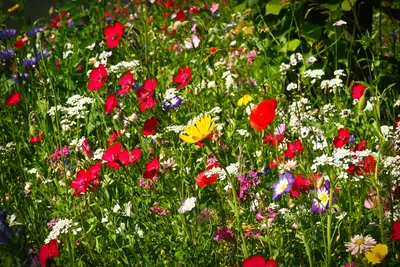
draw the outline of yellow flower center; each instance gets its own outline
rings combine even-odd
[[[360,245],[364,243],[364,239],[357,239],[359,240],[355,241],[355,244]]]

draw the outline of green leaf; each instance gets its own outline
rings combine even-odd
[[[288,5],[288,3],[280,1],[281,0],[271,0],[273,1],[269,1],[266,6],[266,15],[272,14],[275,15],[279,15],[280,12],[282,8]]]
[[[345,11],[350,11],[351,9],[354,5],[357,0],[344,0],[341,5],[342,9]]]
[[[301,43],[302,42],[298,39],[294,39],[292,40],[291,40],[284,45],[280,50],[282,52],[286,53],[288,51],[293,51],[297,49],[297,48]]]
[[[257,4],[259,0],[248,0],[248,5],[250,8],[254,6],[256,4]]]
[[[233,6],[233,10],[234,12],[238,12],[244,10],[246,7],[247,1],[244,1],[244,2],[234,7]]]

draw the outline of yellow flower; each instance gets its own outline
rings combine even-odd
[[[365,254],[368,261],[372,263],[373,264],[379,264],[386,256],[388,252],[388,247],[384,244],[378,244],[368,252]]]
[[[18,9],[20,6],[21,5],[17,4],[12,7],[8,9],[8,13],[10,13]]]
[[[251,95],[246,94],[245,95],[241,97],[238,101],[237,105],[239,106],[246,105],[251,101],[254,99],[250,96]]]
[[[193,124],[186,128],[184,130],[187,135],[179,134],[180,138],[184,141],[188,143],[195,143],[200,141],[207,137],[212,131],[214,127],[214,122],[212,121],[210,116],[208,115],[197,120],[194,126],[194,124]]]

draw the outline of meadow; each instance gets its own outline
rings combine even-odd
[[[399,4],[395,1],[374,1],[369,27],[363,25],[363,2],[355,0],[306,1],[252,0],[241,2],[223,0],[207,1],[138,0],[134,1],[69,1],[62,7],[49,7],[49,16],[28,24],[23,17],[24,1],[16,0],[0,18],[0,266],[237,266],[250,267],[299,266],[320,267],[400,266],[400,147]],[[6,21],[18,22],[20,29],[6,29]]]

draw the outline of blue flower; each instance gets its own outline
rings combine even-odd
[[[279,200],[281,196],[287,193],[289,193],[292,187],[292,185],[295,181],[294,176],[290,173],[279,174],[279,180],[272,185],[274,192],[272,200]]]
[[[163,103],[163,108],[167,110],[169,110],[174,109],[179,107],[183,100],[182,98],[178,96],[175,96],[169,99],[165,99]]]
[[[44,28],[36,27],[38,28],[35,28],[31,30],[26,32],[26,35],[30,38],[36,38],[38,32],[43,32],[44,30]]]
[[[31,66],[37,65],[38,63],[38,62],[37,58],[25,58],[27,59],[23,59],[23,62],[24,66],[30,67]]]
[[[7,244],[12,237],[12,232],[9,226],[6,221],[7,214],[5,209],[0,212],[0,245]]]
[[[8,60],[12,58],[14,56],[15,52],[13,49],[7,49],[9,50],[0,51],[0,60]]]
[[[7,40],[15,36],[17,31],[14,29],[7,29],[5,30],[0,30],[0,40]]]

